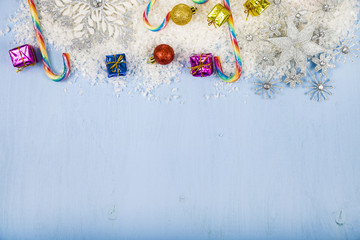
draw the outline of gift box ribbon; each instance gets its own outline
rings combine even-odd
[[[120,63],[126,63],[126,61],[121,62],[123,59],[123,55],[120,55],[118,59],[115,58],[117,58],[115,54],[114,56],[114,61],[112,62],[108,62],[107,65],[112,64],[114,64],[110,67],[110,71],[114,73],[117,72],[118,76],[120,75],[120,71],[119,66]]]
[[[20,47],[19,47],[17,48],[20,54],[21,59],[24,65],[24,66],[18,68],[17,72],[16,70],[17,73],[23,71],[23,69],[30,66],[34,66],[36,62],[36,59],[35,62],[29,65],[27,65],[25,61],[22,53]],[[35,56],[35,55],[34,51],[32,47],[30,47],[31,50],[34,56]]]
[[[212,63],[205,64],[206,61],[210,55],[206,55],[206,59],[205,57],[204,61],[201,60],[203,55],[205,54],[201,54],[199,60],[200,60],[200,64],[196,66],[192,67],[188,67],[191,69],[190,72],[193,76],[200,71],[201,77],[203,77],[203,73],[202,69],[205,67],[211,68]]]

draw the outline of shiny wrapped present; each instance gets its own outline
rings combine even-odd
[[[247,0],[244,5],[244,6],[246,9],[245,13],[247,13],[249,17],[249,13],[252,16],[257,16],[261,14],[264,11],[270,6],[270,3],[266,0]]]
[[[190,57],[191,71],[190,71],[193,76],[196,77],[205,77],[210,76],[213,74],[214,70],[213,61],[213,57],[211,53],[207,53],[209,54],[205,54],[195,55]]]
[[[220,27],[221,26],[225,23],[226,23],[230,16],[231,16],[231,12],[224,7],[223,5],[219,4],[217,4],[211,11],[208,15],[208,18],[209,26],[213,24],[216,26],[216,25]]]
[[[106,56],[106,63],[108,75],[109,78],[121,76],[125,76],[127,71],[126,57],[125,54],[118,54],[116,55],[112,55]]]
[[[10,57],[13,65],[14,67],[18,68],[17,72],[21,71],[26,67],[35,65],[37,61],[35,53],[33,47],[27,44],[22,46],[9,50]]]

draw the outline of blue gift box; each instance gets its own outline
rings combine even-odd
[[[126,58],[125,54],[119,54],[115,55],[112,55],[106,56],[106,63],[108,75],[109,78],[113,77],[124,76],[125,76],[127,71]]]

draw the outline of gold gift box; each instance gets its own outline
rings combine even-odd
[[[219,4],[217,4],[211,11],[208,15],[208,19],[209,25],[214,24],[220,27],[222,25],[227,22],[227,21],[231,15],[231,14],[223,5]]]
[[[250,16],[257,16],[259,15],[270,6],[270,3],[266,0],[247,0],[244,6],[247,10],[247,13],[250,14],[252,15]]]

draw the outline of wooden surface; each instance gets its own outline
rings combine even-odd
[[[205,100],[204,93],[211,90],[216,79],[198,81],[184,76],[180,89],[184,104],[148,102],[140,96],[116,98],[110,86],[89,87],[84,79],[79,80],[81,87],[64,83],[54,83],[47,79],[40,64],[17,75],[10,65],[8,54],[10,38],[1,38],[0,69],[2,76],[0,83],[0,239],[182,239],[360,239],[360,77],[359,61],[342,66],[333,72],[336,89],[328,102],[320,104],[311,101],[303,94],[307,89],[286,90],[273,101],[267,101],[253,94],[251,83],[239,82],[239,92],[218,100]],[[5,20],[9,11],[15,9],[14,3],[6,0],[5,7],[0,9],[1,19]],[[162,89],[164,96],[172,87]]]

